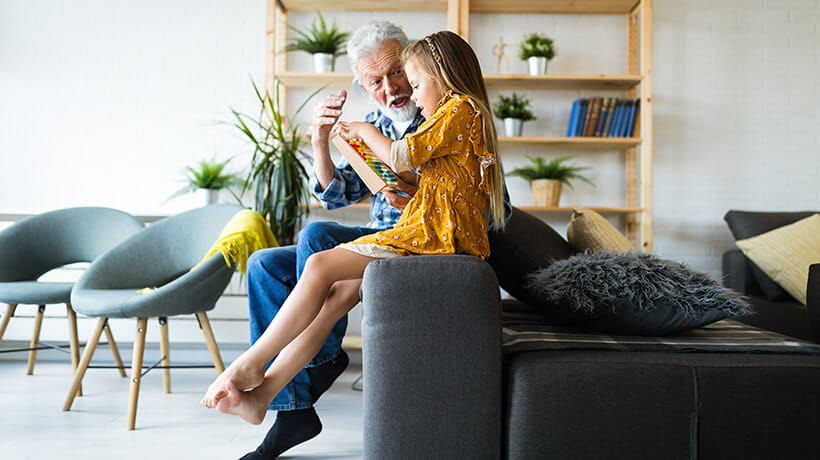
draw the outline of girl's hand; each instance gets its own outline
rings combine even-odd
[[[337,122],[334,128],[334,132],[347,139],[359,138],[364,139],[368,134],[377,133],[378,135],[378,130],[371,124],[363,122]]]

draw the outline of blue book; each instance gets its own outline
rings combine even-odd
[[[577,129],[578,117],[580,109],[580,99],[577,99],[573,102],[569,121],[566,137],[574,137]]]
[[[630,114],[628,123],[625,135],[628,137],[633,137],[634,124],[636,119],[638,104],[639,104],[639,99],[636,99],[631,102],[630,107]]]
[[[618,137],[626,137],[626,130],[628,122],[629,114],[629,107],[630,99],[624,99],[623,102],[622,116],[619,123],[618,132]]]
[[[614,115],[609,134],[609,137],[619,137],[618,127],[622,118],[623,110],[623,102],[621,99],[617,99],[616,104]]]
[[[584,122],[586,118],[588,110],[588,103],[589,103],[588,99],[581,99],[579,104],[579,108],[578,121],[576,127],[575,136],[581,136],[583,131]]]

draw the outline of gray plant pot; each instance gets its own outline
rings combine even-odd
[[[529,75],[535,76],[540,75],[545,75],[547,72],[547,66],[548,60],[544,57],[529,57],[528,60],[529,71]]]
[[[518,137],[522,136],[523,126],[523,122],[521,119],[513,118],[503,118],[505,135],[508,137]]]
[[[314,60],[314,71],[317,73],[325,73],[334,71],[335,57],[334,55],[325,53],[317,53],[312,55]]]

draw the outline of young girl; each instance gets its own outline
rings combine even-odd
[[[427,119],[415,133],[395,142],[383,136],[371,124],[339,122],[336,132],[346,138],[360,138],[384,161],[397,172],[418,168],[420,176],[418,190],[394,228],[362,237],[333,249],[315,254],[309,258],[299,282],[261,338],[228,367],[210,386],[201,402],[204,406],[239,416],[248,423],[261,424],[270,400],[316,354],[335,323],[359,301],[359,288],[366,264],[380,258],[424,254],[467,254],[488,258],[487,222],[503,229],[504,217],[502,169],[497,154],[497,139],[479,62],[468,43],[452,32],[444,31],[429,35],[404,50],[405,71],[413,90],[413,98]],[[263,367],[275,356],[273,363],[266,372]]]

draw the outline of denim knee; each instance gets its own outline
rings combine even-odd
[[[298,235],[298,245],[306,245],[311,249],[311,253],[333,248],[339,244],[335,230],[339,227],[339,224],[332,222],[311,222],[302,229]]]

